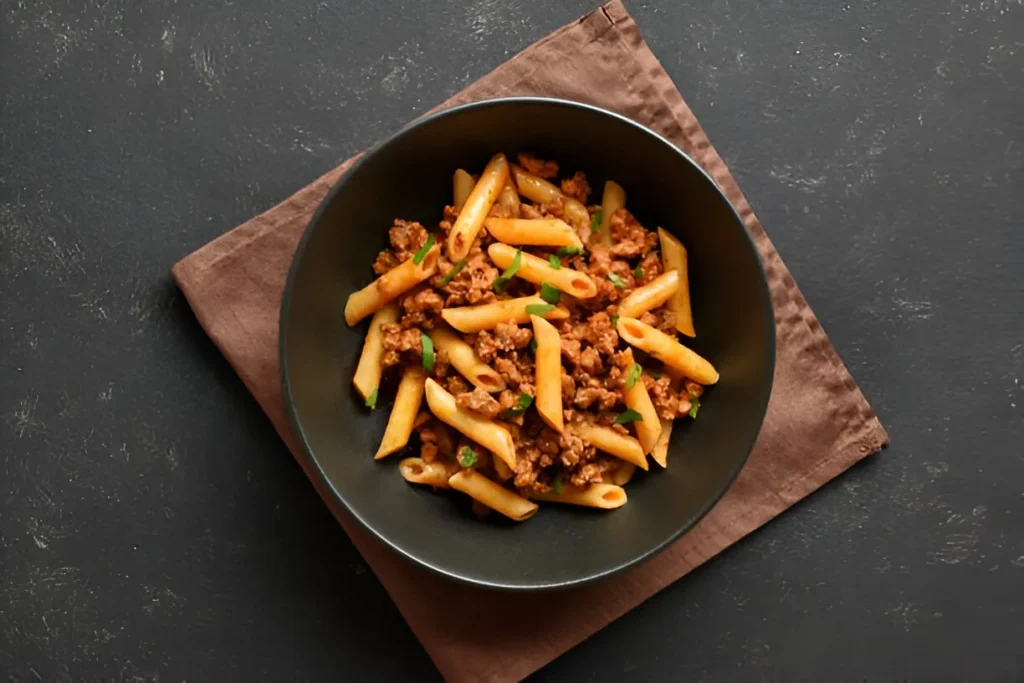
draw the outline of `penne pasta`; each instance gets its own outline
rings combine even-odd
[[[499,424],[459,409],[454,396],[429,377],[425,384],[425,395],[429,409],[437,418],[461,433],[469,439],[478,443],[503,460],[513,471],[516,466],[516,455],[514,442],[508,430]]]
[[[476,387],[488,392],[500,392],[506,388],[506,384],[502,376],[481,360],[471,345],[448,328],[437,327],[428,333],[437,351],[443,351],[447,354],[450,364],[472,384]]]
[[[411,366],[404,369],[397,391],[396,397],[381,444],[374,459],[381,459],[404,448],[408,443],[422,402],[426,377],[425,372],[419,367]]]
[[[625,388],[624,397],[626,407],[640,414],[641,419],[632,423],[644,453],[649,454],[654,447],[661,432],[661,426],[659,418],[642,377],[636,376],[632,385]],[[639,370],[633,361],[632,349],[628,349],[626,353],[631,365],[631,369],[635,366]]]
[[[603,483],[593,483],[582,489],[567,486],[557,493],[553,490],[543,493],[535,493],[530,496],[534,500],[583,506],[604,509],[613,509],[621,507],[627,502],[626,492],[621,486]]]
[[[516,274],[520,278],[539,285],[546,282],[565,293],[581,299],[594,297],[597,293],[597,286],[588,275],[566,267],[553,268],[550,262],[522,251],[520,259],[520,267]],[[496,243],[488,246],[488,255],[499,269],[506,269],[511,265],[518,250],[506,244]]]
[[[492,464],[497,478],[501,481],[507,481],[515,476],[515,472],[500,458],[492,458]]]
[[[572,226],[557,218],[545,218],[533,219],[490,217],[485,222],[485,227],[492,236],[500,242],[516,245],[583,248],[583,243]]]
[[[661,432],[655,445],[651,452],[652,459],[663,468],[667,467],[667,457],[671,434],[674,422],[661,417]]]
[[[606,181],[603,192],[601,210],[601,221],[598,230],[600,241],[607,246],[612,245],[612,239],[610,227],[611,219],[615,212],[625,207],[626,197],[624,189],[618,184],[613,181]]]
[[[416,457],[402,459],[399,465],[399,471],[402,477],[411,483],[433,486],[437,488],[450,488],[449,480],[453,474],[457,472],[459,468],[458,464],[450,460],[436,460],[432,462],[428,462]]]
[[[671,299],[679,287],[679,273],[675,270],[669,270],[650,282],[634,290],[620,302],[618,309],[618,316],[638,318],[645,313],[661,306]]]
[[[611,428],[584,422],[570,424],[570,431],[587,443],[598,449],[635,465],[646,471],[648,467],[647,461],[638,439],[622,434]]]
[[[512,321],[518,324],[523,324],[529,321],[530,314],[525,309],[529,306],[549,306],[539,295],[504,300],[482,305],[443,309],[440,313],[446,322],[460,332],[469,333],[492,329],[500,323]],[[563,307],[557,306],[541,316],[548,320],[560,320],[568,318],[570,312]]]
[[[607,483],[622,486],[629,482],[635,473],[636,467],[632,462],[621,461],[618,467],[606,477]]]
[[[365,317],[374,313],[401,295],[433,275],[437,268],[440,251],[440,247],[435,245],[423,256],[419,263],[415,263],[416,257],[411,258],[384,274],[362,289],[349,295],[345,309],[345,318],[348,325],[353,326]]]
[[[448,483],[450,487],[468,495],[477,501],[515,521],[525,521],[534,515],[538,509],[537,504],[489,479],[475,470],[464,469],[451,476]]]
[[[366,336],[356,370],[353,376],[353,384],[358,392],[365,401],[369,399],[374,390],[378,388],[382,374],[383,339],[380,327],[398,321],[399,311],[397,304],[389,304],[376,312],[371,320],[370,326]]]
[[[561,205],[567,222],[577,228],[590,227],[590,218],[588,210],[581,202],[562,193],[558,187],[540,177],[533,175],[516,165],[510,163],[510,170],[520,195],[525,197],[536,203],[551,206]]]
[[[535,361],[535,379],[536,391],[535,404],[538,412],[546,424],[559,433],[563,432],[564,428],[562,405],[562,390],[561,339],[557,330],[550,322],[536,315],[530,317],[533,327],[536,344]]]
[[[453,204],[457,210],[461,210],[470,194],[476,182],[468,172],[462,169],[457,169],[454,174],[453,179]]]
[[[450,261],[456,262],[466,257],[486,218],[509,176],[509,169],[506,157],[499,153],[490,160],[480,178],[467,198],[463,207],[449,233],[447,244],[447,254]]]
[[[693,351],[684,346],[673,337],[634,318],[620,317],[616,326],[618,333],[628,344],[647,352],[666,365],[681,371],[685,376],[703,385],[716,384],[720,375],[711,363]]]
[[[687,252],[680,240],[659,226],[658,231],[664,271],[676,270],[679,274],[679,285],[670,301],[670,307],[676,315],[676,329],[683,334],[691,337],[695,337],[689,290]]]
[[[509,177],[502,188],[498,198],[492,208],[491,215],[501,217],[518,218],[520,210],[520,199],[514,183]]]

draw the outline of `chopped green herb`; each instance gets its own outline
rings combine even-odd
[[[644,276],[644,272],[642,267],[639,265],[634,269],[633,274],[636,279],[642,279]]]
[[[529,342],[528,348],[531,353],[532,354],[536,355],[537,349],[537,344],[536,339],[531,339],[530,344]]]
[[[557,270],[562,268],[561,260],[557,255],[551,254],[553,255],[549,255],[548,261],[551,268]]]
[[[378,391],[379,387],[375,387],[367,398],[365,402],[366,407],[370,408],[371,410],[375,409],[378,397]]]
[[[530,304],[525,307],[525,312],[530,315],[544,316],[553,310],[554,310],[555,306],[551,304]]]
[[[634,363],[630,370],[626,380],[625,386],[627,390],[632,389],[640,378],[643,371],[642,366],[638,363]]]
[[[517,250],[512,262],[508,268],[494,281],[493,286],[495,292],[499,294],[503,292],[506,283],[520,270],[522,253],[521,250]]]
[[[567,256],[571,256],[578,255],[583,253],[583,249],[579,247],[562,247],[557,250],[557,255],[562,257]]]
[[[621,425],[638,421],[642,421],[642,417],[640,413],[632,409],[628,409],[617,417],[614,422],[614,424]]]
[[[559,302],[561,293],[557,287],[545,282],[541,284],[540,293],[541,298],[550,304],[556,304]]]
[[[426,372],[430,372],[433,370],[435,362],[435,356],[433,343],[429,336],[422,332],[421,333],[422,359],[422,366]]]
[[[620,289],[624,289],[626,287],[626,283],[617,275],[613,273],[609,273],[608,278],[616,288]]]
[[[599,228],[601,224],[603,216],[602,215],[602,211],[598,210],[595,214],[593,218],[591,228],[593,232],[596,232]]]
[[[562,493],[563,487],[563,475],[560,471],[554,478],[552,482],[552,487],[555,493],[558,494]]]
[[[469,468],[476,464],[478,460],[477,456],[472,448],[466,445],[461,451],[457,458],[458,463],[465,468]]]
[[[449,284],[467,264],[466,259],[460,259],[452,268],[440,281],[439,286],[443,287]]]
[[[534,398],[528,394],[524,393],[520,393],[518,397],[516,406],[515,406],[504,411],[499,415],[504,419],[520,416],[532,405]]]
[[[700,401],[698,397],[693,397],[690,410],[688,414],[690,418],[696,418],[700,407]]]
[[[647,374],[656,380],[661,378],[662,377],[662,373],[658,371],[648,369]]]
[[[611,316],[610,322],[611,321],[612,328],[617,328],[617,323],[619,319],[619,315],[614,315],[616,316]]]
[[[425,243],[416,253],[413,258],[413,264],[418,265],[423,261],[427,254],[433,246],[435,242],[435,236],[431,233]]]

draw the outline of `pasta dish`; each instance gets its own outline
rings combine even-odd
[[[480,518],[494,511],[519,522],[537,512],[539,501],[612,509],[626,504],[625,486],[637,468],[648,471],[648,456],[664,469],[674,420],[696,418],[704,388],[720,377],[711,363],[679,342],[679,334],[694,338],[685,247],[662,227],[650,232],[626,209],[626,192],[614,181],[605,182],[600,204],[588,204],[591,189],[582,171],[560,178],[558,163],[520,153],[515,164],[497,153],[477,177],[461,169],[454,172],[452,204],[443,208],[443,218],[433,232],[417,222],[396,219],[389,232],[390,247],[381,252],[372,266],[378,278],[348,298],[344,316],[351,327],[370,317],[369,327],[352,383],[368,408],[375,410],[394,389],[394,402],[376,458],[381,459],[418,444],[418,456],[402,458],[398,470],[408,482],[466,493]]]

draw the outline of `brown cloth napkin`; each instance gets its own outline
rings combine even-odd
[[[764,261],[774,304],[778,344],[775,383],[765,423],[747,465],[722,500],[694,529],[653,559],[603,583],[552,594],[508,594],[466,587],[434,576],[398,558],[376,542],[341,510],[331,508],[448,681],[510,681],[524,678],[766,522],[888,442],[889,438],[838,356],[735,181],[621,3],[615,0],[544,38],[441,106],[515,94],[550,96],[587,102],[621,113],[664,135],[697,161],[718,182],[743,219]],[[319,201],[351,163],[351,159],[269,211],[240,226],[177,263],[172,272],[200,322],[251,391],[294,453],[298,447],[283,405],[278,368],[278,314],[286,273],[299,238]]]

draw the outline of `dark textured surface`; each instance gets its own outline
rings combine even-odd
[[[479,1],[456,7],[440,2],[52,2],[0,0],[0,663],[10,679],[376,679],[435,676],[429,661],[241,384],[202,333],[167,276],[170,264],[422,112],[536,39],[589,9],[590,2]],[[1024,7],[1019,0],[976,0],[834,3],[734,0],[718,3],[629,4],[643,31],[737,177],[838,349],[890,430],[894,445],[540,672],[538,680],[825,678],[1007,680],[1024,674],[1024,235],[1024,119]]]

